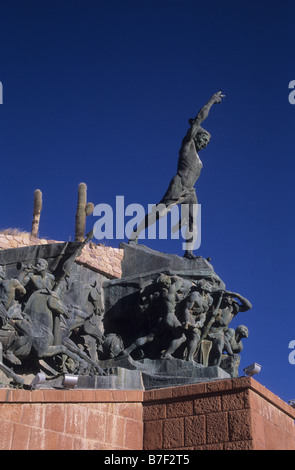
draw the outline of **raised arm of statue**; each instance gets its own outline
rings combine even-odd
[[[250,301],[245,298],[241,295],[237,293],[226,291],[227,294],[232,296],[239,300],[241,303],[239,306],[239,310],[240,312],[244,312],[249,310],[252,309],[252,305]]]
[[[190,119],[189,122],[191,126],[188,132],[188,138],[193,139],[196,135],[199,130],[202,123],[208,116],[210,110],[213,105],[213,104],[220,103],[222,99],[225,95],[224,96],[220,90],[219,92],[215,93],[209,100],[204,107],[203,106],[194,119]]]

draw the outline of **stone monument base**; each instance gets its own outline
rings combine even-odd
[[[83,389],[65,390],[44,389],[34,390],[0,389],[0,450],[97,450],[112,451],[115,457],[117,451],[144,450],[152,453],[156,450],[170,454],[184,452],[191,456],[190,451],[199,450],[295,450],[295,409],[288,405],[252,378],[241,377],[236,379],[227,379],[173,387],[159,388],[147,391],[141,390],[90,390]],[[97,454],[95,458],[106,458],[104,454]]]
[[[185,361],[178,359],[160,359],[156,360],[146,359],[135,361],[131,357],[126,355],[99,362],[106,374],[105,376],[99,375],[88,376],[84,375],[77,376],[76,389],[105,389],[128,390],[147,390],[212,381],[230,378],[229,374],[219,367],[213,366],[206,367],[200,364],[193,362]],[[38,385],[38,389],[58,389],[63,388],[64,374]],[[26,380],[25,387],[29,387],[32,380],[32,375]]]

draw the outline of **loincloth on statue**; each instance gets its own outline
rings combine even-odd
[[[175,175],[172,179],[166,192],[159,204],[163,204],[168,207],[178,204],[185,203],[193,202],[191,201],[197,202],[196,192],[194,187],[189,189],[186,188],[184,189],[179,175]]]

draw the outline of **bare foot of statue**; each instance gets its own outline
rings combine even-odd
[[[16,365],[20,365],[22,364],[20,360],[10,351],[6,351],[5,358],[11,363]]]
[[[137,245],[138,243],[138,239],[136,238],[134,239],[129,239],[128,244],[131,245]]]
[[[185,258],[190,259],[197,259],[202,257],[200,256],[196,256],[192,253],[194,252],[190,250],[186,250],[184,256]]]
[[[165,353],[160,357],[163,359],[174,359],[174,357],[169,353]]]

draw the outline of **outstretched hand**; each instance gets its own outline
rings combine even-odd
[[[216,103],[221,103],[222,98],[223,98],[226,96],[222,94],[222,91],[220,91],[216,93],[212,96],[212,98],[215,104]]]

